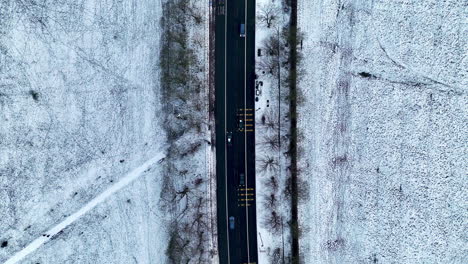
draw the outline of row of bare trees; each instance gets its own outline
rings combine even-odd
[[[267,209],[263,214],[261,223],[274,235],[280,235],[282,231],[283,226],[281,210],[280,209],[282,196],[281,187],[282,177],[280,171],[281,170],[280,166],[279,155],[283,155],[282,152],[278,130],[280,129],[279,125],[278,112],[271,110],[262,115],[257,125],[257,130],[264,134],[258,141],[256,167],[258,176],[262,178],[262,183],[268,192],[262,194],[262,207]]]
[[[278,83],[272,83],[270,88],[276,92],[278,99],[278,110],[268,111],[261,119],[259,123],[264,135],[258,141],[260,145],[258,149],[262,152],[257,161],[257,169],[264,178],[262,183],[268,192],[262,195],[263,206],[268,210],[263,217],[263,225],[275,236],[281,234],[283,241],[283,247],[278,247],[269,253],[271,263],[289,263],[297,261],[295,242],[299,234],[297,215],[292,208],[297,208],[298,201],[306,201],[308,192],[307,184],[297,177],[299,170],[296,165],[297,157],[301,152],[296,150],[298,134],[294,128],[296,117],[296,106],[301,100],[295,85],[302,75],[297,66],[302,58],[298,48],[304,37],[294,24],[288,23],[291,13],[286,13],[292,10],[294,6],[291,0],[284,0],[279,3],[274,0],[266,4],[260,6],[257,17],[260,22],[267,30],[269,34],[261,43],[260,49],[262,51],[256,66],[257,70],[261,75],[269,77]],[[285,244],[292,247],[290,253],[285,252]],[[272,92],[271,96],[275,96]]]
[[[279,106],[281,98],[277,98],[273,104],[275,108],[277,103],[278,109],[271,109],[265,112],[258,121],[257,129],[262,135],[258,141],[256,166],[258,174],[262,179],[261,183],[266,191],[261,194],[262,207],[261,224],[274,236],[282,240],[281,247],[276,247],[270,254],[270,263],[281,263],[285,260],[284,255],[284,221],[285,217],[282,209],[284,201],[284,194],[282,191],[286,175],[284,175],[281,161],[284,154],[284,150],[281,142],[288,139],[282,135],[287,134],[280,131],[285,129],[281,122],[284,118],[281,114]],[[275,95],[274,89],[279,92],[281,83],[281,68],[285,66],[285,58],[286,48],[285,44],[281,18],[283,15],[278,5],[270,1],[270,3],[259,6],[257,18],[261,25],[265,27],[270,34],[267,38],[263,40],[261,45],[262,55],[259,59],[256,66],[257,71],[262,76],[268,76],[277,81],[278,85],[277,89],[275,89],[276,84],[272,82],[269,88],[267,96]]]
[[[163,5],[163,17],[161,23],[163,30],[160,58],[161,74],[161,84],[165,117],[164,128],[166,132],[168,145],[163,184],[163,191],[161,195],[161,207],[171,215],[169,234],[170,239],[166,250],[166,254],[170,263],[210,263],[210,253],[208,248],[210,235],[209,223],[208,204],[206,193],[206,179],[194,170],[198,166],[196,157],[205,142],[202,128],[204,124],[205,116],[203,88],[203,67],[200,67],[198,51],[204,49],[202,40],[191,37],[189,31],[202,28],[203,14],[197,9],[195,0],[167,0]]]

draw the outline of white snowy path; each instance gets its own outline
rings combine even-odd
[[[164,155],[161,152],[140,166],[130,172],[119,181],[89,202],[79,210],[48,231],[44,234],[36,239],[22,250],[18,252],[5,262],[4,264],[13,264],[18,262],[50,240],[55,235],[61,231],[108,198],[110,196],[125,187],[138,178],[155,163],[163,159]]]

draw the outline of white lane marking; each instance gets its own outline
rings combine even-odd
[[[245,12],[244,16],[245,24],[244,28],[245,32],[244,45],[244,119],[245,121],[246,113],[246,101],[247,93],[246,95],[247,77],[247,71],[246,67],[247,61],[247,53],[246,55],[247,47],[247,36],[248,38],[247,29],[247,0],[244,1],[245,7]],[[245,189],[245,194],[247,198],[248,181],[247,157],[247,132],[245,128],[244,130],[244,135],[245,133],[244,142],[245,153],[244,157],[245,161],[244,168],[246,177],[245,184],[246,188]],[[249,236],[249,216],[248,212],[247,199],[246,199],[245,203],[246,217],[247,249],[248,263],[250,263],[250,259]]]
[[[133,181],[142,175],[150,166],[159,161],[164,157],[163,153],[161,152],[149,160],[139,167],[135,169],[130,172],[116,183],[99,195],[86,204],[86,205],[76,212],[66,218],[60,223],[33,241],[27,246],[7,260],[4,264],[13,264],[18,262],[54,237],[58,233],[74,222],[82,216],[91,210],[110,196],[124,187],[128,185]]]
[[[225,122],[225,129],[224,134],[225,138],[224,142],[225,142],[225,190],[226,212],[226,222],[227,246],[228,260],[228,264],[230,264],[230,255],[229,232],[229,225],[228,218],[229,220],[228,207],[228,201],[227,184],[228,186],[227,177],[227,140],[226,136],[227,132],[227,112],[226,114],[227,106],[226,108],[227,102],[226,94],[227,90],[227,20],[228,12],[227,8],[228,0],[226,0],[225,5],[225,44],[224,46],[225,50],[224,54],[225,62],[224,76],[225,82],[224,87],[225,91],[224,102],[225,114],[224,118]]]

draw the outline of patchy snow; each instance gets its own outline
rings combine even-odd
[[[161,5],[160,1],[111,1],[103,2],[90,0],[68,1],[3,1],[0,12],[0,134],[0,241],[5,247],[0,248],[0,263],[6,261],[19,252],[32,253],[25,257],[25,263],[161,263],[165,260],[164,251],[167,244],[164,216],[158,209],[161,187],[159,167],[149,171],[102,203],[95,204],[97,198],[109,193],[126,174],[152,158],[162,149],[165,136],[161,128],[158,58],[159,54]],[[49,231],[57,234],[48,240],[34,240]],[[44,242],[35,252],[20,250],[33,248]]]
[[[256,150],[256,195],[257,221],[258,263],[271,263],[274,254],[279,254],[280,260],[284,253],[287,257],[290,247],[289,237],[290,231],[287,222],[290,218],[290,200],[283,194],[286,179],[289,174],[287,169],[289,158],[284,155],[289,144],[287,140],[282,139],[281,148],[270,148],[266,142],[269,138],[278,139],[278,116],[281,112],[281,138],[288,133],[290,125],[286,118],[289,106],[286,100],[288,88],[284,86],[284,80],[288,73],[287,69],[281,68],[280,73],[283,82],[281,88],[278,84],[278,77],[276,69],[273,75],[265,71],[261,65],[267,56],[264,46],[266,40],[271,36],[280,38],[279,33],[282,27],[288,24],[289,14],[282,11],[282,0],[256,0],[256,14],[255,50],[256,68],[258,92],[256,92],[258,99],[255,104],[256,126],[255,132]],[[273,210],[277,214],[283,227],[278,230],[274,230],[269,222]],[[262,17],[266,10],[272,10],[276,18],[272,20],[270,29]],[[277,164],[267,169],[263,168],[261,164],[267,159],[271,159]],[[277,187],[273,188],[271,184],[271,176],[277,181]],[[281,89],[281,106],[279,100],[279,89]],[[275,202],[271,203],[271,195],[274,195]],[[258,56],[258,49],[262,49],[261,56]],[[266,125],[262,121],[262,117],[266,118]],[[270,127],[267,123],[274,124]]]
[[[189,262],[203,263],[212,262],[217,258],[216,237],[216,203],[212,202],[215,195],[213,151],[209,126],[213,124],[214,120],[210,118],[209,83],[208,74],[209,65],[208,48],[209,32],[208,1],[178,0],[165,1],[163,12],[163,35],[161,59],[161,65],[164,111],[164,127],[167,132],[167,140],[166,152],[168,157],[164,169],[163,187],[165,191],[161,193],[161,206],[168,216],[169,241],[166,253],[170,263]]]
[[[457,0],[439,1],[435,0],[421,1],[322,1],[318,3],[299,0],[299,25],[305,36],[303,47],[305,76],[299,84],[305,101],[300,107],[299,128],[304,137],[302,141],[301,175],[310,185],[310,201],[300,207],[300,221],[303,234],[300,240],[304,263],[465,263],[468,250],[465,235],[467,227],[466,171],[468,162],[466,153],[467,123],[467,49],[466,4]]]

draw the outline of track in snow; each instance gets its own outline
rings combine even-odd
[[[60,223],[33,241],[27,246],[7,260],[4,264],[15,264],[47,242],[51,239],[58,233],[74,222],[110,196],[121,189],[126,186],[139,177],[156,162],[161,161],[164,157],[163,153],[161,152],[140,166],[130,172],[116,183],[89,202],[79,210],[66,218]]]

